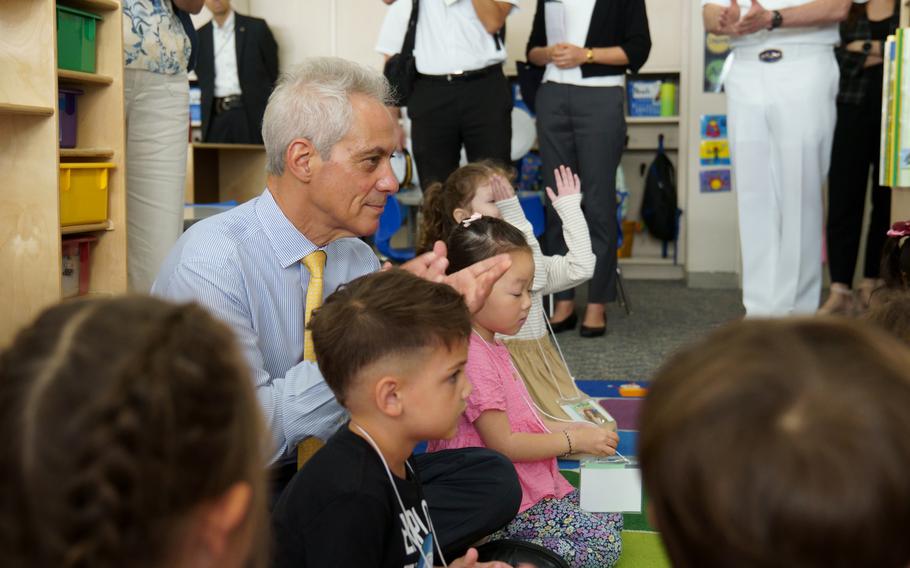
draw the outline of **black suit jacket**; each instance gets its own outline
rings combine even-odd
[[[254,138],[253,143],[262,143],[261,133],[262,119],[267,102],[278,75],[278,60],[277,45],[265,20],[247,16],[234,12],[235,22],[235,41],[237,56],[238,76],[250,131]],[[199,29],[199,55],[195,69],[202,95],[201,102],[203,139],[207,138],[213,109],[215,70],[213,30],[213,22],[209,22]]]

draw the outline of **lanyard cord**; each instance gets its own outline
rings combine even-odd
[[[377,444],[366,430],[358,424],[351,422],[360,431],[379,457],[385,469],[403,515],[406,517],[406,509],[398,490],[393,476],[387,462]],[[441,561],[444,567],[448,567],[442,552],[428,509],[423,511],[429,525],[429,529],[431,534]],[[424,553],[422,543],[414,542],[426,567],[431,567],[432,564]],[[413,474],[417,475],[407,461],[406,464]]]
[[[551,418],[556,418],[549,415],[538,407],[536,404],[529,400],[525,395],[520,393],[522,399],[537,420],[539,425],[543,428],[545,432],[549,433],[552,431],[543,422],[538,414],[538,412]],[[476,329],[472,328],[472,332],[476,334],[483,344],[491,358],[496,358],[492,348]],[[509,363],[513,376],[513,380],[523,381],[523,379],[509,356]]]

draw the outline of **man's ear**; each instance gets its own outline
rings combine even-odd
[[[462,208],[457,208],[452,213],[453,217],[457,223],[461,223],[463,220],[468,218],[471,214],[466,209]]]
[[[232,485],[221,495],[201,506],[200,527],[200,537],[211,558],[223,558],[226,553],[230,553],[232,540],[248,515],[252,502],[252,486],[247,482],[237,482]]]
[[[309,139],[303,138],[296,138],[288,146],[285,152],[285,168],[291,172],[294,176],[305,183],[310,181],[321,162],[319,154],[314,145]]]
[[[380,411],[384,414],[391,417],[399,417],[403,412],[403,402],[401,390],[401,378],[392,375],[388,375],[381,378],[376,384],[374,390],[375,403]]]

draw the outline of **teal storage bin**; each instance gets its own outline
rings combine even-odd
[[[57,46],[58,68],[89,73],[94,73],[96,69],[96,20],[102,20],[101,16],[65,6],[57,5]]]

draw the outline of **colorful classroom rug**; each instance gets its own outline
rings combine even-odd
[[[617,389],[623,381],[578,380],[578,385],[581,390],[597,400],[616,420],[620,438],[618,451],[626,456],[637,456],[638,419],[643,398],[621,397]],[[648,522],[645,514],[628,514],[624,514],[623,551],[616,568],[669,568],[670,564],[658,533]],[[577,487],[579,479],[578,462],[573,460],[559,460],[559,467],[568,481]],[[642,506],[643,512],[648,496],[644,496]]]

